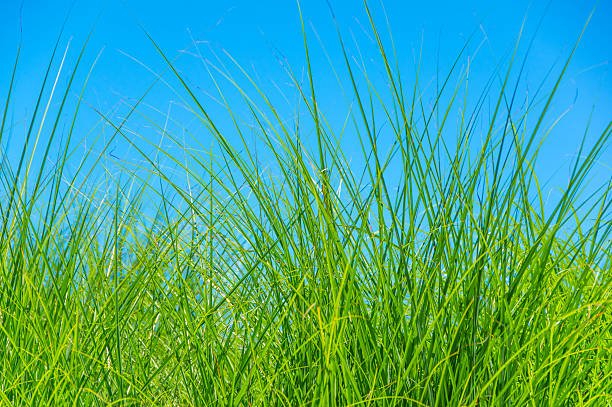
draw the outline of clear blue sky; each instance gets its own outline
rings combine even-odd
[[[101,15],[85,56],[81,79],[100,51],[101,56],[85,96],[88,103],[104,111],[124,96],[137,98],[153,80],[153,75],[124,54],[129,54],[156,71],[164,69],[164,63],[138,25],[137,19],[169,55],[174,56],[191,45],[192,39],[211,42],[226,50],[242,64],[257,72],[263,83],[270,84],[284,80],[275,53],[282,53],[297,71],[305,63],[297,3],[293,1],[209,0],[126,0],[90,1],[80,0],[2,0],[0,4],[0,90],[4,99],[18,43],[22,40],[22,52],[11,116],[17,121],[31,113],[33,102],[61,25],[72,3],[74,7],[69,17],[60,50],[62,54],[69,39],[68,61],[73,61],[96,17]],[[479,30],[467,54],[473,53],[486,34],[488,41],[480,49],[473,73],[474,83],[486,81],[496,62],[506,57],[513,45],[524,16],[527,14],[526,41],[532,38],[538,21],[543,18],[527,67],[525,85],[535,88],[551,65],[562,63],[596,2],[592,1],[552,1],[545,13],[547,1],[416,1],[384,0],[401,64],[411,76],[413,54],[423,41],[423,82],[434,77],[438,59],[444,73],[473,29]],[[555,168],[568,162],[584,129],[585,121],[595,101],[594,129],[599,129],[612,118],[612,77],[609,73],[612,56],[612,1],[600,1],[559,93],[553,112],[559,113],[576,103],[547,144],[546,157],[541,166]],[[334,27],[326,0],[302,0],[301,5],[313,49],[313,66],[328,66],[311,26],[315,29],[336,63],[340,63]],[[329,0],[346,38],[355,37],[360,49],[374,50],[360,27],[368,25],[361,0]],[[197,59],[184,54],[180,66],[190,80],[206,91],[213,89]],[[320,69],[319,76],[322,103],[335,97],[328,70]],[[148,100],[164,111],[174,96],[160,89]],[[384,17],[379,0],[370,0],[369,4],[379,26],[384,28]],[[610,177],[611,154],[608,150],[598,171],[604,179]]]

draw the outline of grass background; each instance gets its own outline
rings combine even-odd
[[[513,48],[484,78],[471,80],[471,36],[446,65],[436,67],[435,81],[422,79],[422,53],[415,53],[413,74],[403,74],[391,30],[375,21],[366,3],[363,26],[377,54],[365,59],[332,17],[337,44],[328,77],[311,60],[319,39],[298,11],[304,69],[295,70],[280,52],[275,54],[291,93],[273,92],[225,49],[201,49],[197,41],[190,49],[216,92],[204,92],[148,31],[142,31],[163,68],[143,64],[155,78],[144,93],[105,110],[83,98],[94,66],[83,63],[87,42],[71,61],[61,34],[26,122],[13,118],[19,55],[12,67],[0,131],[3,152],[0,179],[0,403],[10,405],[384,405],[432,406],[571,405],[607,406],[612,402],[610,214],[610,174],[601,170],[609,156],[610,118],[583,121],[567,176],[554,194],[547,194],[536,168],[544,141],[562,124],[566,113],[553,104],[582,36],[579,31],[566,56],[530,91],[523,81],[533,42],[520,31]],[[172,93],[174,112],[156,105],[158,86]],[[340,91],[330,99],[330,77]]]

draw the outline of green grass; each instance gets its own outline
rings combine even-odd
[[[610,126],[591,130],[571,168],[568,182],[554,200],[546,197],[534,170],[541,143],[556,122],[548,116],[571,55],[554,80],[524,103],[515,98],[523,63],[513,55],[504,70],[497,69],[480,94],[472,90],[462,54],[446,76],[441,76],[433,100],[424,100],[418,73],[410,84],[402,80],[393,46],[386,46],[373,22],[369,29],[379,49],[377,68],[387,76],[383,87],[342,47],[344,66],[334,67],[346,96],[346,123],[338,128],[326,115],[308,57],[314,46],[303,29],[308,72],[304,83],[291,73],[299,99],[294,116],[285,117],[260,84],[226,54],[232,69],[206,65],[219,93],[215,96],[226,112],[222,120],[207,111],[207,103],[151,39],[167,69],[162,81],[176,80],[175,95],[202,127],[184,144],[180,121],[168,126],[138,99],[122,119],[99,112],[97,148],[80,153],[79,104],[68,109],[71,92],[83,95],[73,82],[58,91],[51,63],[18,161],[3,157],[0,184],[0,405],[108,405],[535,406],[612,406],[611,216],[610,182],[595,187],[590,177],[597,161],[609,146]],[[165,139],[163,146],[127,130],[135,117],[158,129]],[[130,145],[139,160],[117,160],[108,150],[114,139]],[[2,148],[11,130],[9,92],[0,130]],[[349,143],[364,152],[358,160],[344,155],[340,144]],[[259,140],[257,153],[250,147],[252,138]],[[101,134],[110,130],[114,137],[105,140]]]

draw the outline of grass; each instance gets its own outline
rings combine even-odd
[[[590,128],[558,199],[547,200],[534,170],[543,139],[557,122],[549,120],[551,105],[572,55],[562,66],[553,82],[519,103],[523,62],[517,59],[520,40],[504,70],[497,69],[475,99],[462,53],[427,101],[418,74],[411,85],[402,80],[393,45],[387,47],[371,18],[370,33],[378,47],[378,66],[386,76],[382,87],[351,55],[339,34],[344,66],[335,69],[346,96],[346,123],[338,128],[325,113],[309,59],[313,45],[303,28],[307,75],[304,83],[286,67],[299,99],[290,117],[230,55],[223,56],[233,70],[205,61],[225,118],[219,120],[170,58],[150,39],[168,70],[155,81],[168,84],[202,130],[193,133],[167,116],[160,122],[139,98],[121,119],[99,111],[98,146],[77,159],[82,90],[74,108],[67,109],[81,57],[69,75],[69,84],[60,91],[53,75],[59,44],[49,65],[19,159],[2,157],[0,186],[0,405],[217,405],[552,406],[612,406],[612,356],[610,180],[595,187],[589,180],[597,161],[610,145],[611,125],[597,131]],[[130,131],[129,123],[136,118],[157,129],[166,141],[163,146]],[[118,160],[108,148],[118,139],[138,153],[139,161]],[[12,94],[8,93],[2,118],[0,144],[6,149]],[[363,151],[354,162],[339,146],[347,142]],[[104,139],[101,132],[111,130],[113,138]],[[202,145],[213,137],[213,147]]]

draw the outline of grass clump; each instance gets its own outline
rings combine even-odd
[[[75,160],[81,96],[72,111],[66,110],[76,66],[53,118],[43,100],[52,80],[51,62],[18,160],[3,155],[0,183],[0,398],[3,405],[319,405],[460,406],[545,405],[606,406],[612,404],[610,181],[594,188],[588,181],[596,161],[609,146],[610,124],[582,145],[562,192],[554,202],[545,199],[534,169],[542,141],[550,129],[547,116],[571,55],[550,87],[523,103],[517,97],[522,69],[513,54],[506,71],[496,70],[474,104],[468,94],[469,69],[457,60],[428,101],[417,75],[410,86],[402,79],[393,47],[386,47],[373,22],[369,29],[377,45],[379,66],[386,76],[382,87],[354,60],[339,35],[344,67],[336,69],[347,100],[347,118],[340,128],[325,113],[308,59],[312,49],[303,29],[308,78],[304,83],[286,67],[299,101],[289,118],[256,81],[227,54],[225,61],[239,72],[201,58],[219,92],[215,99],[226,112],[220,120],[168,56],[151,40],[169,70],[155,82],[177,80],[176,96],[200,128],[196,133],[168,117],[161,123],[141,99],[129,103],[129,112],[120,119],[99,112],[98,135],[110,130],[113,136]],[[166,142],[161,145],[128,129],[135,117],[156,129]],[[119,160],[108,149],[117,139],[139,154],[138,160]],[[2,118],[1,139],[9,133],[10,91]],[[346,156],[341,146],[348,143],[362,152],[361,157]],[[491,112],[484,114],[486,101],[493,100]]]

